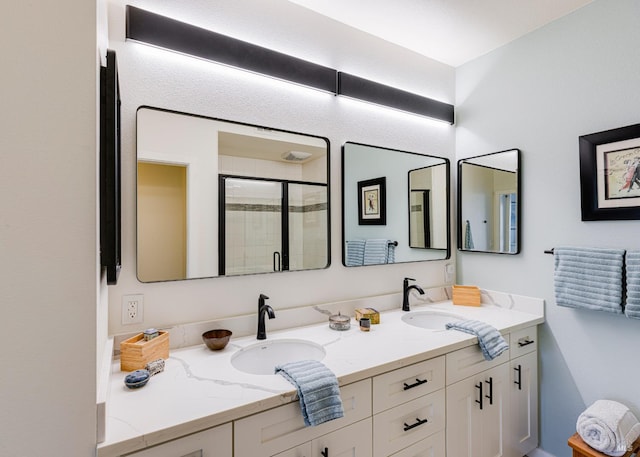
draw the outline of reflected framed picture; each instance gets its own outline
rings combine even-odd
[[[604,220],[629,220],[640,219],[640,124],[579,136],[582,219],[583,221]]]
[[[374,179],[359,181],[357,186],[358,188],[358,212],[359,210],[358,221],[359,225],[386,225],[386,177],[382,177]]]

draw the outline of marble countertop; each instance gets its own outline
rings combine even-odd
[[[231,357],[236,351],[258,342],[254,336],[233,338],[223,351],[211,351],[204,344],[172,350],[164,371],[152,377],[145,387],[138,389],[128,389],[124,384],[124,377],[129,373],[120,371],[119,360],[114,360],[109,383],[105,441],[98,445],[98,457],[117,456],[186,435],[296,400],[296,389],[280,375],[252,375],[237,370],[231,364]],[[267,320],[267,341],[292,338],[312,341],[325,347],[326,355],[322,362],[336,374],[341,386],[478,343],[476,338],[463,332],[442,330],[427,330],[406,324],[401,319],[403,313],[400,309],[381,313],[380,325],[371,325],[371,332],[361,331],[353,318],[350,330],[336,331],[329,328],[328,322],[270,333]],[[484,321],[505,333],[544,322],[543,307],[522,311],[484,304],[480,307],[455,306],[449,301],[412,307],[412,311],[430,310],[454,313],[466,318]]]

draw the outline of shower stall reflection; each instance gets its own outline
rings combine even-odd
[[[219,274],[225,276],[322,268],[328,264],[326,247],[327,205],[327,194],[326,185],[309,183],[226,176],[220,176],[220,254]]]

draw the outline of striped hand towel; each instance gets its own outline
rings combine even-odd
[[[640,318],[640,250],[636,250],[632,251],[627,251],[625,256],[626,268],[626,294],[625,313],[627,317],[634,318]]]
[[[509,348],[508,344],[496,328],[486,323],[475,320],[462,320],[445,324],[447,330],[452,329],[457,330],[477,336],[479,345],[482,351],[485,360],[492,360],[497,357]]]
[[[554,251],[555,266],[554,281],[556,303],[561,306],[594,310],[622,313],[623,268],[625,249],[588,248],[570,247],[556,247]]]
[[[367,239],[365,243],[364,254],[364,265],[369,265],[384,264],[388,263],[389,243],[389,239]]]
[[[325,365],[320,362],[312,360],[304,360],[284,364],[275,368],[275,372],[280,374],[297,388],[302,415],[306,426],[314,426],[335,419],[343,417],[344,413],[337,378]]]
[[[365,240],[358,239],[354,240],[347,241],[346,246],[346,258],[345,260],[346,266],[362,266],[364,261]]]

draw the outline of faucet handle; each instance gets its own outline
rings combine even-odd
[[[264,294],[260,294],[259,299],[263,300],[268,299],[270,298]]]
[[[404,281],[415,281],[415,279],[407,277],[403,278],[406,280]]]

